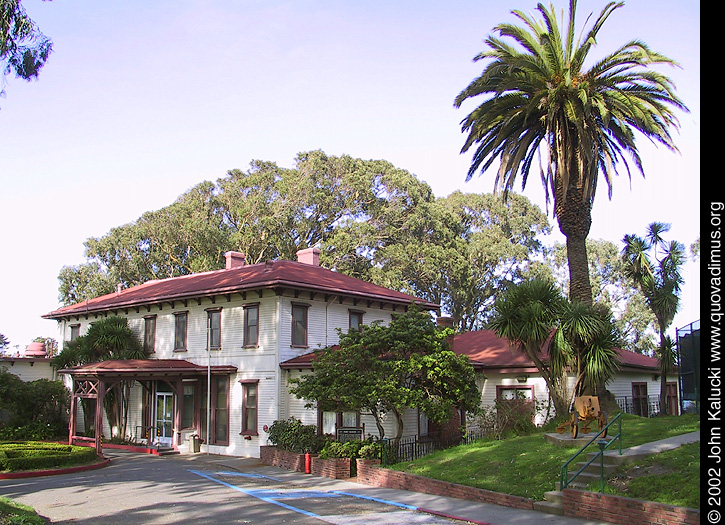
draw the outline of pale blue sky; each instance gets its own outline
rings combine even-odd
[[[482,69],[471,59],[484,48],[483,41],[497,22],[514,21],[511,10],[534,11],[535,0],[467,1],[203,1],[199,0],[99,2],[95,0],[24,1],[28,13],[54,42],[54,53],[37,81],[26,83],[8,77],[6,98],[0,100],[0,243],[0,332],[23,349],[36,335],[58,337],[55,323],[39,317],[58,307],[58,273],[63,266],[84,263],[83,242],[171,203],[177,196],[203,180],[215,180],[234,168],[246,169],[252,159],[270,160],[291,168],[296,153],[320,148],[328,154],[387,160],[429,183],[438,197],[456,191],[491,192],[494,178],[489,174],[464,182],[471,156],[458,154],[463,142],[459,122],[473,106],[453,109],[452,100]],[[676,137],[681,156],[639,140],[647,179],[635,174],[631,186],[625,176],[615,181],[613,201],[601,190],[595,203],[591,237],[619,242],[625,233],[643,233],[650,221],[672,222],[671,237],[689,245],[699,236],[700,176],[700,2],[631,0],[613,14],[601,33],[596,57],[635,37],[681,63],[683,70],[665,69],[692,113],[680,115],[681,131]],[[699,318],[699,264],[688,262],[682,309],[672,326],[680,327]],[[605,1],[582,0],[579,4],[579,24],[591,12],[600,13]],[[534,179],[523,193],[544,209],[543,191]]]

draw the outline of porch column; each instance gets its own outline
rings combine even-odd
[[[75,379],[72,379],[70,414],[69,425],[69,445],[73,445],[73,436],[75,435],[76,423],[77,398],[75,390],[76,386],[75,383]]]
[[[97,395],[95,415],[95,447],[97,455],[102,455],[102,444],[101,440],[103,429],[103,403],[106,392],[106,386],[103,380],[99,378],[97,386]]]
[[[181,433],[182,417],[184,406],[184,396],[182,379],[180,377],[175,381],[176,399],[176,408],[174,416],[174,436],[173,445],[179,446],[182,442]]]

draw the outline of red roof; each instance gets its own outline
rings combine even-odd
[[[475,368],[482,369],[495,369],[499,371],[505,370],[534,372],[536,368],[534,363],[521,351],[509,344],[507,340],[500,338],[492,330],[468,331],[454,336],[453,351],[460,355],[467,355]],[[623,367],[659,370],[657,359],[621,349],[617,349]],[[284,369],[298,369],[312,368],[316,356],[313,352],[283,362],[279,366]],[[543,359],[549,358],[545,350],[542,354]]]
[[[534,363],[525,356],[523,352],[511,346],[507,340],[500,338],[492,330],[469,331],[454,336],[453,350],[459,354],[468,355],[475,367],[486,368],[520,368],[535,367]],[[658,370],[660,368],[657,359],[622,349],[617,349],[623,367],[641,368]],[[544,351],[542,355],[545,359],[548,354]]]
[[[171,301],[228,294],[253,290],[285,287],[294,289],[348,296],[356,298],[406,305],[415,302],[427,309],[439,309],[440,305],[314,265],[291,261],[275,261],[183,276],[161,280],[153,280],[124,290],[58,309],[42,316],[49,319],[57,319],[69,316]]]

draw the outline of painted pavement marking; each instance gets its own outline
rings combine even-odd
[[[216,472],[212,474],[196,470],[188,469],[189,472],[249,496],[303,515],[321,520],[334,525],[381,525],[406,523],[425,525],[450,524],[455,521],[420,512],[418,507],[379,498],[341,491],[324,491],[308,489],[288,489],[275,487],[259,488],[254,482],[272,482],[287,485],[283,480],[260,474],[233,472]],[[338,512],[347,508],[351,513],[324,515],[301,507],[318,506],[326,500],[337,500],[335,508]],[[365,512],[365,509],[357,508],[361,502],[369,502],[393,507],[389,510]],[[235,477],[252,483],[253,487],[243,487],[218,478],[220,477]],[[283,502],[283,500],[297,500],[296,506]]]

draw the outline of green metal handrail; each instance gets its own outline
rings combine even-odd
[[[595,460],[601,456],[602,458],[601,476],[602,482],[602,491],[603,489],[603,461],[604,451],[617,439],[619,447],[619,455],[622,456],[622,445],[621,441],[622,433],[622,413],[620,412],[605,426],[585,445],[575,454],[561,467],[560,476],[560,489],[563,490],[565,488]],[[613,437],[606,445],[600,447],[600,451],[596,454],[581,468],[569,479],[568,476],[568,466],[575,459],[610,427],[616,421],[618,421],[618,434]]]

